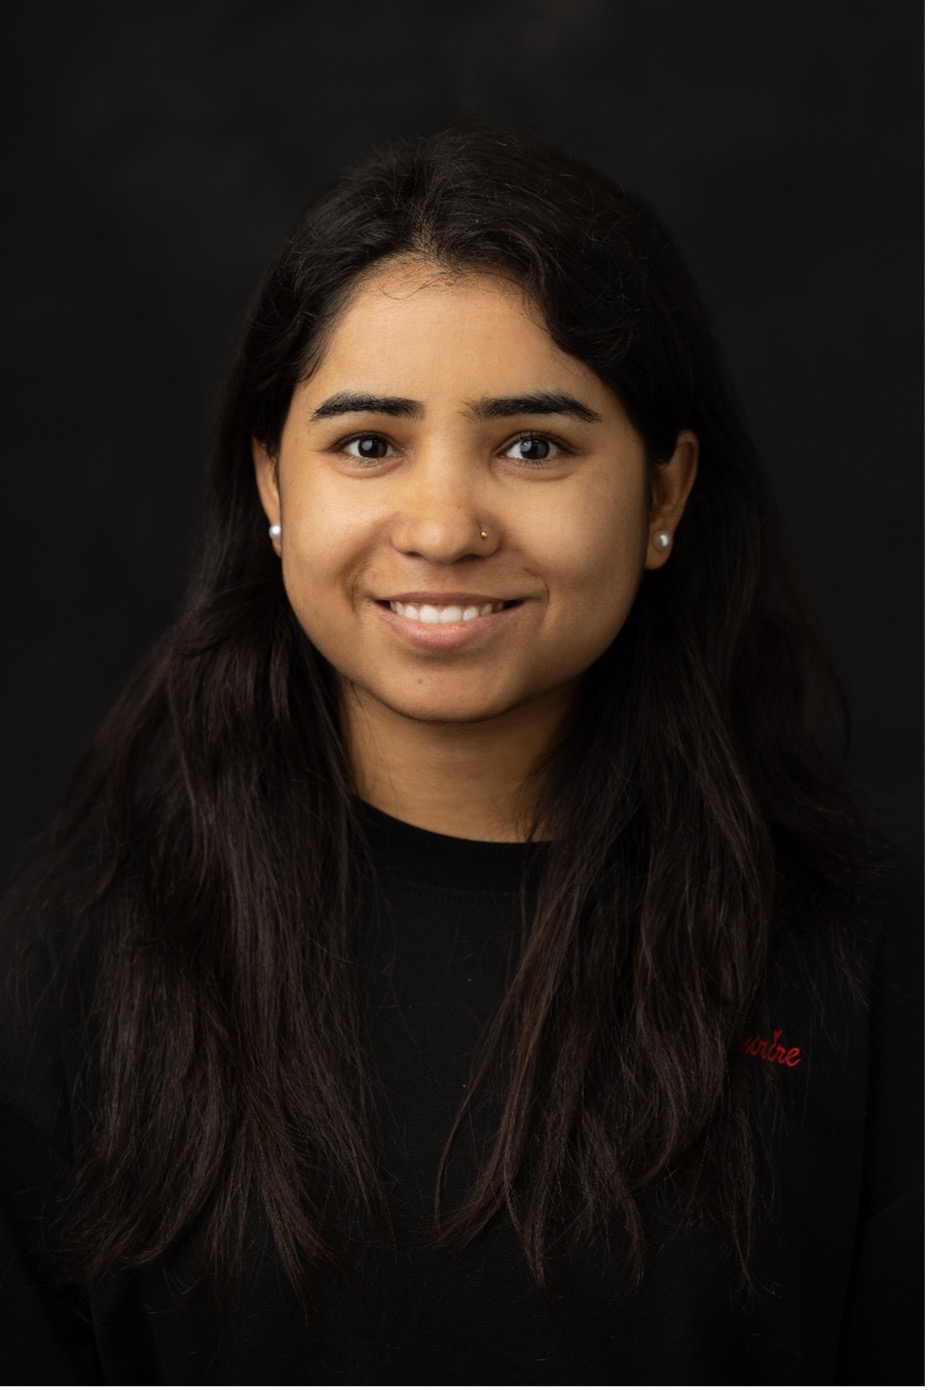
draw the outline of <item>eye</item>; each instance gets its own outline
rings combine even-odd
[[[524,434],[507,446],[504,451],[504,456],[521,462],[538,464],[552,461],[570,451],[550,436],[539,434]]]
[[[338,446],[340,451],[346,453],[355,458],[366,461],[378,461],[388,456],[392,447],[386,439],[379,435],[373,434],[365,434],[352,437],[344,441]]]

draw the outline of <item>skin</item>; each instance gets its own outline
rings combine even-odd
[[[361,281],[335,324],[316,369],[294,392],[276,457],[254,442],[256,481],[268,521],[282,526],[277,548],[287,595],[305,633],[340,675],[344,735],[359,795],[379,809],[422,828],[471,839],[524,840],[530,812],[526,780],[574,707],[580,676],[609,646],[627,617],[645,570],[661,567],[672,553],[655,547],[654,535],[677,527],[696,473],[698,443],[691,431],[680,432],[673,455],[650,486],[644,447],[618,399],[590,369],[558,348],[520,288],[500,272],[450,274],[418,259],[383,263]],[[426,597],[520,601],[489,619],[426,628],[392,612],[385,601]],[[573,399],[593,418],[581,419],[511,404],[540,393]],[[346,395],[410,403],[402,407],[341,409]],[[509,400],[499,415],[485,403]]]

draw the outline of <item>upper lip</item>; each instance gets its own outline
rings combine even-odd
[[[413,605],[432,605],[438,608],[450,606],[481,606],[489,603],[512,602],[519,600],[502,596],[459,592],[416,591],[386,596],[378,601],[383,602],[395,602]]]

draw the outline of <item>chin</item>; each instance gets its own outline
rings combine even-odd
[[[491,706],[484,702],[450,699],[444,700],[410,699],[393,702],[382,701],[395,713],[412,721],[432,725],[464,725],[488,722],[509,712],[510,705]]]
[[[367,688],[363,696],[365,703],[372,700],[399,716],[415,722],[432,725],[462,725],[483,723],[503,716],[523,702],[503,697],[489,698],[486,691],[472,692],[451,689],[439,691],[411,690],[379,690]]]

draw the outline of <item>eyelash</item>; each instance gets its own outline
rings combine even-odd
[[[503,455],[523,441],[541,441],[554,447],[558,452],[554,457],[536,460],[522,458],[509,460],[529,468],[542,469],[562,456],[570,456],[573,451],[562,441],[554,435],[537,431],[523,431],[507,442],[502,449]],[[368,431],[354,434],[339,442],[335,447],[335,452],[347,452],[349,446],[364,440],[377,440],[395,448],[386,436],[376,431]],[[359,455],[351,455],[358,463],[367,463],[373,466],[384,461],[384,457],[366,459]]]
[[[571,455],[573,451],[557,437],[546,432],[528,431],[522,431],[504,447],[504,454],[523,441],[540,441],[553,446],[558,452],[551,458],[536,460],[522,458],[513,460],[527,467],[541,469],[550,464],[556,462],[558,458]]]

